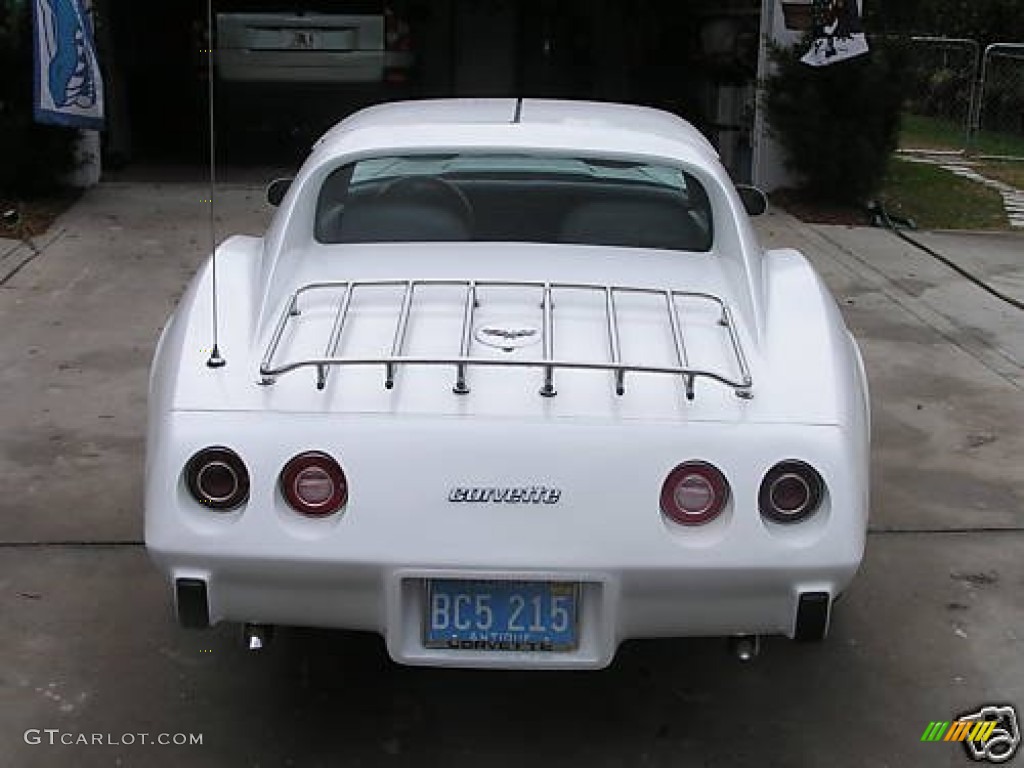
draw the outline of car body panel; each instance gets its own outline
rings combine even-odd
[[[293,182],[264,238],[231,237],[217,249],[218,343],[226,365],[209,368],[213,324],[211,263],[200,269],[160,339],[151,375],[146,488],[146,544],[168,580],[198,579],[208,586],[210,620],[319,625],[379,632],[402,663],[481,667],[597,667],[607,665],[624,638],[684,635],[795,634],[802,594],[836,595],[848,586],[863,556],[868,511],[870,418],[863,362],[831,296],[804,257],[793,250],[761,251],[735,191],[706,141],[678,118],[637,107],[508,100],[409,103],[366,110],[325,135]],[[544,369],[468,366],[466,394],[454,394],[455,365],[397,365],[392,388],[384,385],[384,365],[334,366],[324,389],[317,388],[315,365],[267,377],[264,360],[281,323],[280,359],[315,358],[331,330],[342,293],[302,299],[297,315],[288,315],[290,296],[310,283],[358,280],[573,283],[706,293],[726,305],[753,384],[748,389],[698,377],[689,400],[684,375],[626,372],[621,395],[611,370],[554,370],[555,396],[541,397]],[[355,158],[444,150],[548,152],[607,158],[654,158],[686,169],[707,188],[715,220],[715,241],[706,253],[585,245],[509,242],[321,244],[312,235],[316,196],[328,173]],[[580,583],[580,645],[568,652],[425,648],[421,640],[426,578],[552,581]],[[342,512],[320,520],[300,516],[282,498],[278,475],[291,456],[321,450],[338,459],[349,481],[349,498]],[[722,470],[732,491],[722,514],[706,526],[682,526],[660,513],[659,492],[672,468],[686,461],[707,461]],[[463,331],[465,287],[427,285],[411,303],[403,352],[416,358],[450,357]],[[600,294],[554,289],[551,316],[554,354],[582,361],[608,356],[609,320]],[[212,445],[230,447],[245,461],[251,480],[249,498],[240,509],[217,513],[194,500],[185,486],[183,467],[195,452]],[[758,513],[758,487],[771,467],[789,459],[813,465],[825,483],[821,508],[800,524],[774,524]],[[675,364],[670,324],[657,296],[622,296],[617,318],[622,361]],[[403,301],[403,287],[372,288],[351,305],[340,354],[381,357],[390,347]],[[700,364],[738,377],[737,360],[714,310],[681,306],[683,334]],[[544,329],[543,297],[530,287],[482,300],[473,327]],[[506,351],[473,342],[474,359],[537,359],[539,343]],[[534,488],[558,489],[554,503],[540,502]]]

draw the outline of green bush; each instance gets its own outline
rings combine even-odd
[[[772,133],[784,150],[787,166],[799,176],[801,189],[814,197],[837,203],[861,203],[877,190],[884,176],[889,158],[897,146],[899,119],[904,92],[902,81],[905,63],[899,46],[881,47],[873,40],[870,54],[822,67],[811,67],[798,61],[808,45],[788,49],[776,47],[771,53],[776,72],[766,79],[763,105]]]
[[[33,120],[33,63],[31,13],[27,3],[12,3],[7,0],[0,0],[0,87],[0,195],[31,196],[50,193],[61,186],[61,181],[74,167],[74,145],[77,138],[77,130],[37,124]]]

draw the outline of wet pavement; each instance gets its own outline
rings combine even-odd
[[[864,570],[838,605],[830,638],[817,646],[770,638],[756,663],[742,664],[727,654],[722,640],[629,642],[609,670],[581,673],[476,672],[403,668],[390,662],[379,638],[324,631],[285,629],[263,654],[242,651],[236,626],[189,632],[173,624],[166,587],[140,547],[145,395],[149,361],[160,328],[208,248],[203,184],[122,182],[98,186],[61,218],[47,243],[0,286],[0,474],[5,480],[0,506],[0,766],[434,766],[970,766],[962,745],[919,741],[929,721],[949,720],[987,703],[1024,703],[1024,436],[1022,314],[970,285],[927,255],[880,229],[805,226],[775,211],[757,221],[765,244],[800,247],[813,259],[862,345],[872,387],[874,440],[871,530]],[[924,240],[1010,292],[1024,284],[1024,236],[920,234]],[[257,184],[229,185],[218,192],[219,232],[259,233],[270,215]],[[198,736],[202,744],[164,745],[147,742]],[[5,271],[14,245],[0,240]]]

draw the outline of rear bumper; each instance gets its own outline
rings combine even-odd
[[[821,593],[831,597],[843,591],[859,567],[865,543],[868,495],[866,444],[838,428],[762,424],[741,430],[716,424],[558,427],[476,420],[346,418],[284,414],[257,420],[243,415],[217,415],[252,475],[249,502],[230,513],[213,513],[190,497],[181,470],[194,450],[210,444],[211,416],[177,413],[160,438],[150,432],[146,490],[146,544],[172,588],[182,578],[204,584],[208,620],[329,627],[380,632],[396,662],[421,665],[570,668],[607,666],[621,641],[634,638],[755,634],[797,636],[801,595]],[[580,584],[580,645],[574,652],[519,652],[425,648],[422,640],[426,578],[575,582]],[[285,504],[277,484],[286,459],[316,446],[338,456],[350,481],[350,497],[344,513],[322,520],[303,519]],[[686,528],[667,522],[658,509],[658,490],[676,462],[697,456],[721,467],[732,488],[726,510],[710,524]],[[779,460],[796,457],[813,459],[829,490],[814,517],[792,527],[769,523],[758,514],[758,489],[765,472]],[[559,503],[451,503],[452,486],[505,484],[559,488]]]
[[[598,668],[610,664],[620,643],[626,639],[689,636],[780,635],[818,640],[827,630],[829,604],[854,575],[860,560],[804,571],[781,564],[774,568],[715,570],[669,569],[605,569],[601,571],[438,569],[232,559],[206,562],[206,568],[184,565],[168,567],[180,622],[190,627],[223,621],[328,627],[372,631],[384,636],[391,657],[398,663],[434,666],[549,668]],[[426,610],[426,581],[431,578],[450,578],[579,582],[579,647],[567,652],[524,652],[426,648],[422,639]],[[178,558],[150,549],[160,565],[193,558]]]
[[[217,59],[218,76],[222,81],[237,83],[279,83],[362,84],[383,82],[389,70],[408,71],[413,67],[414,59],[412,53],[376,51],[325,52],[263,51],[242,49],[221,49]]]

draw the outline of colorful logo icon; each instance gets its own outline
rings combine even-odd
[[[963,744],[968,756],[975,761],[985,761],[996,764],[1005,763],[1013,757],[1020,744],[1020,733],[1016,711],[1011,705],[985,705],[977,711],[965,714],[953,721],[933,721],[928,724],[921,738],[921,742],[959,742]]]

